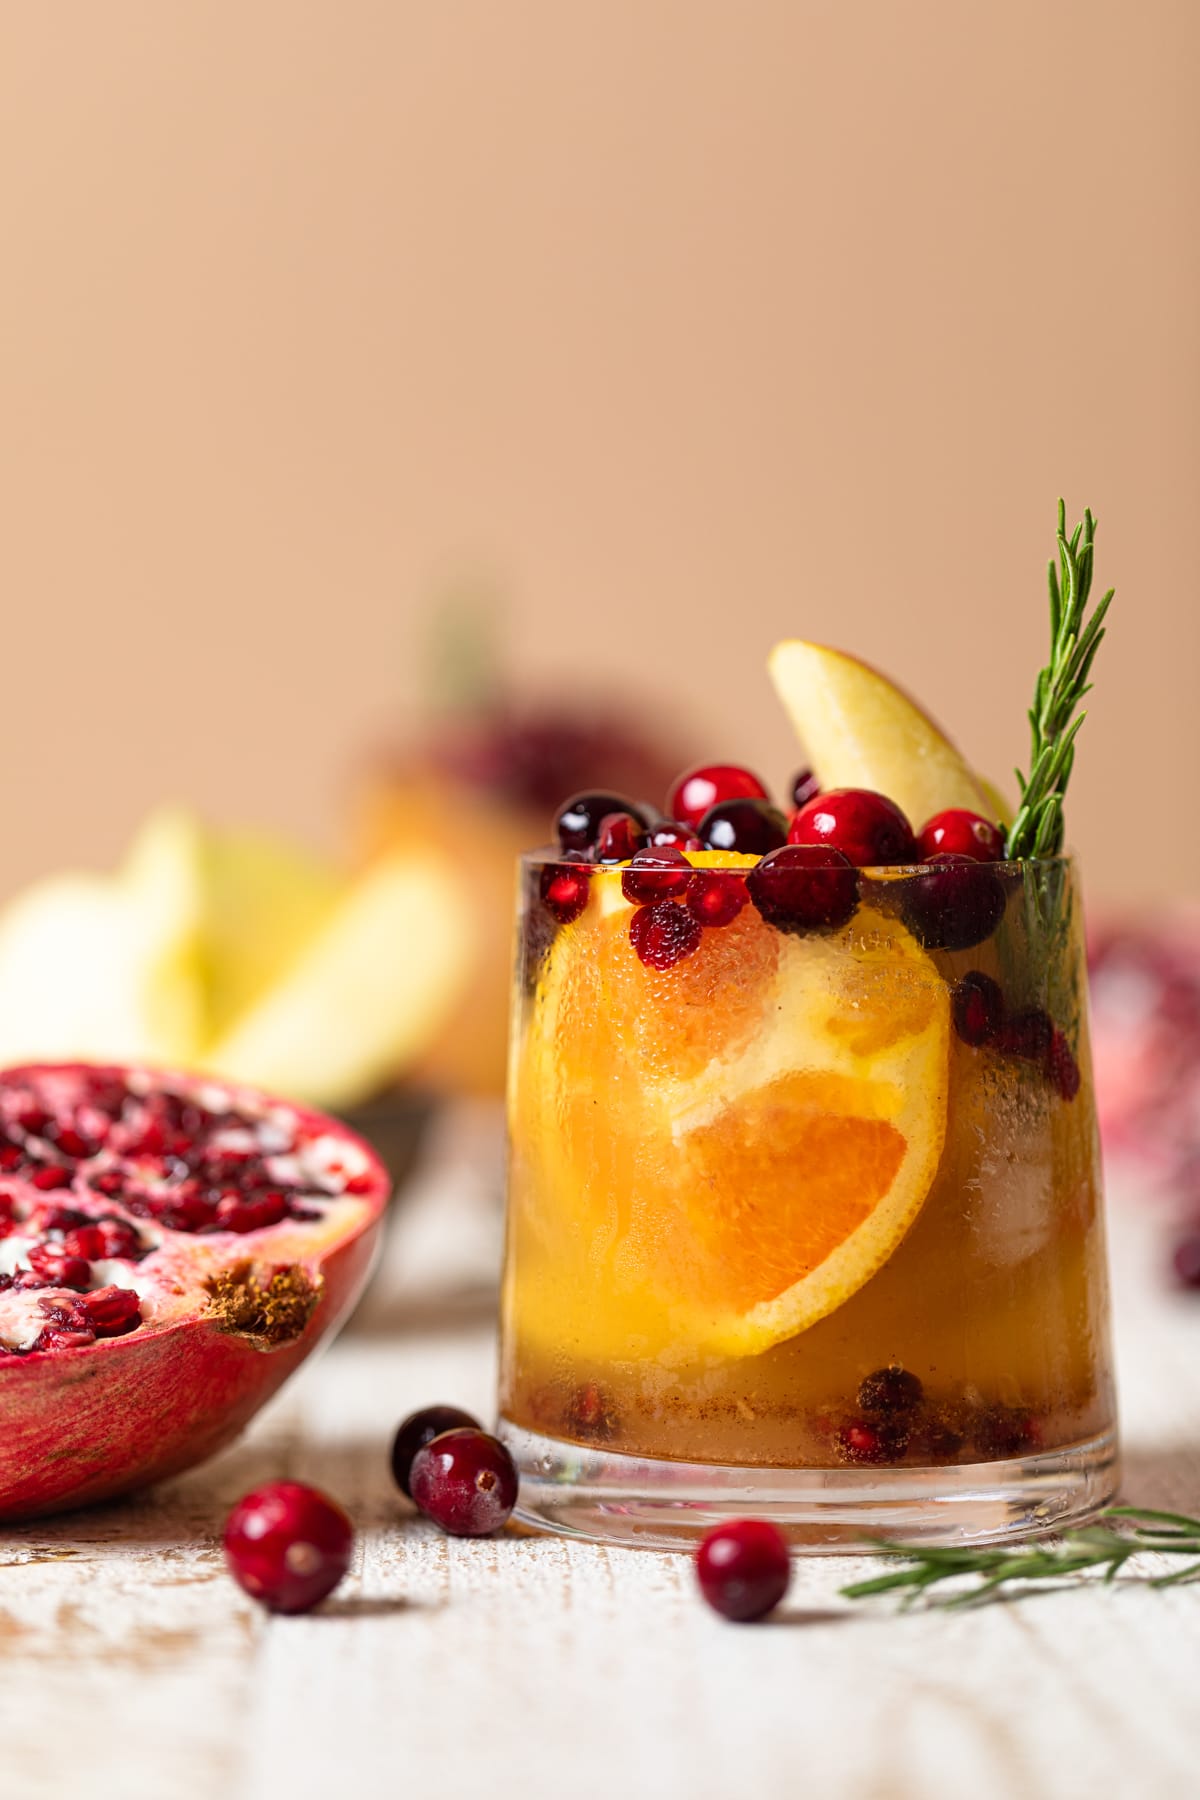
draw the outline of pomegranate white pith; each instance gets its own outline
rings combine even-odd
[[[113,1067],[29,1066],[0,1073],[0,1518],[25,1517],[111,1497],[190,1467],[226,1444],[351,1307],[366,1279],[388,1190],[387,1175],[367,1145],[332,1119],[226,1082]]]

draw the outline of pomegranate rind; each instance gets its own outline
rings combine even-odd
[[[191,1468],[232,1442],[317,1345],[331,1336],[349,1315],[371,1272],[391,1183],[372,1148],[341,1123],[310,1108],[275,1099],[243,1084],[220,1082],[235,1104],[255,1112],[283,1108],[306,1135],[341,1140],[359,1171],[355,1194],[338,1195],[321,1220],[290,1220],[240,1236],[228,1232],[200,1239],[172,1233],[169,1251],[156,1251],[144,1262],[178,1291],[156,1293],[138,1330],[79,1348],[39,1351],[0,1358],[0,1521],[16,1521],[114,1499]],[[307,1297],[299,1310],[280,1311],[285,1333],[261,1329],[261,1318],[241,1322],[220,1291],[222,1273],[266,1289],[285,1270],[284,1290]],[[150,1077],[177,1091],[211,1086],[205,1077],[105,1064],[114,1075]],[[38,1064],[2,1071],[0,1082],[56,1074],[81,1076],[95,1072],[91,1064]]]

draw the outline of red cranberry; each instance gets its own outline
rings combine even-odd
[[[1003,993],[998,983],[982,971],[971,970],[957,982],[951,992],[951,1010],[956,1033],[963,1042],[973,1047],[978,1047],[991,1041],[1003,1023],[1005,1012]]]
[[[688,884],[686,902],[689,911],[702,926],[718,927],[727,925],[737,918],[748,902],[749,896],[745,881],[740,875],[716,870],[696,870],[692,875]]]
[[[586,908],[589,896],[590,870],[585,864],[547,864],[541,871],[539,889],[542,902],[546,909],[559,924],[567,924],[579,917]]]
[[[876,1370],[864,1378],[860,1385],[857,1398],[859,1409],[870,1418],[911,1414],[922,1402],[924,1395],[923,1384],[915,1374],[901,1366],[893,1364]]]
[[[709,809],[700,822],[698,830],[705,847],[715,850],[760,856],[780,847],[786,842],[787,826],[784,815],[766,800],[735,799],[718,803]]]
[[[556,830],[562,850],[591,851],[595,846],[603,820],[610,814],[625,813],[632,815],[644,826],[647,822],[637,804],[617,794],[599,791],[578,793],[566,802],[557,815]]]
[[[684,852],[703,850],[704,846],[700,838],[688,825],[674,820],[661,820],[649,827],[646,847],[652,849],[672,847]]]
[[[640,908],[632,917],[629,931],[630,941],[643,964],[663,972],[690,956],[699,948],[702,938],[702,927],[686,908],[671,901],[663,901]]]
[[[420,1510],[451,1535],[472,1537],[487,1535],[499,1529],[509,1517],[517,1500],[518,1474],[507,1448],[496,1438],[474,1427],[445,1431],[415,1453],[410,1470],[411,1495]]]
[[[1187,1288],[1200,1288],[1200,1229],[1188,1233],[1179,1240],[1173,1251],[1172,1264],[1175,1277],[1179,1284]]]
[[[929,871],[906,879],[902,884],[901,903],[906,922],[925,949],[962,950],[977,946],[992,935],[1004,914],[1006,899],[1005,889],[991,868],[964,857],[939,854],[930,859]]]
[[[1048,1014],[1042,1008],[1026,1008],[1012,1015],[997,1031],[993,1039],[994,1047],[1004,1054],[1037,1063],[1044,1063],[1051,1050],[1055,1028]]]
[[[791,1570],[787,1544],[780,1531],[766,1520],[744,1519],[720,1525],[706,1533],[696,1552],[696,1571],[701,1593],[709,1605],[724,1618],[737,1622],[756,1621],[772,1611],[785,1596],[790,1582]]]
[[[458,1429],[482,1430],[479,1421],[464,1410],[450,1405],[440,1404],[419,1409],[406,1417],[398,1428],[392,1444],[391,1465],[393,1477],[401,1492],[411,1498],[410,1478],[413,1460],[417,1453],[441,1434]]]
[[[1081,1075],[1079,1067],[1066,1036],[1059,1028],[1055,1027],[1045,1061],[1047,1074],[1052,1084],[1062,1099],[1068,1102],[1076,1098],[1081,1084]]]
[[[787,842],[798,845],[820,845],[838,850],[858,867],[909,863],[916,860],[912,830],[903,812],[884,796],[870,790],[846,788],[823,793],[808,802],[791,818]]]
[[[853,1465],[871,1466],[896,1462],[902,1458],[908,1446],[908,1430],[902,1421],[885,1421],[877,1419],[850,1421],[840,1428],[835,1437],[836,1448],[842,1460]]]
[[[244,1591],[275,1612],[294,1614],[310,1610],[336,1588],[348,1569],[353,1547],[353,1527],[341,1507],[316,1489],[297,1482],[283,1481],[266,1485],[243,1497],[230,1513],[224,1532],[224,1548],[229,1569]]]
[[[954,808],[941,811],[926,823],[917,839],[919,854],[923,860],[939,854],[958,854],[980,861],[998,861],[1004,858],[1005,838],[1000,828],[988,819],[967,810]]]
[[[622,875],[622,891],[625,898],[639,905],[680,897],[688,887],[692,872],[686,857],[679,850],[665,847],[656,851],[646,850],[638,852]]]
[[[768,790],[759,778],[747,769],[734,765],[702,765],[687,772],[679,778],[667,797],[667,816],[696,828],[712,807],[722,802],[741,799],[762,800],[767,798]]]
[[[794,776],[791,790],[794,809],[801,809],[820,794],[820,786],[814,774],[809,769],[803,769]]]
[[[627,861],[646,845],[646,829],[639,819],[627,812],[607,814],[602,822],[595,845],[595,859],[602,864]]]
[[[746,882],[750,898],[762,917],[778,930],[793,933],[841,927],[853,916],[858,906],[858,876],[848,859],[837,850],[813,845],[783,847],[773,852],[747,873]]]

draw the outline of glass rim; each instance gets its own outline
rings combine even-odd
[[[925,862],[857,866],[856,873],[876,878],[910,878],[935,872],[939,869],[970,866],[989,869],[1001,875],[1017,876],[1028,870],[1039,871],[1074,867],[1078,861],[1075,851],[1068,850],[1051,857],[1008,859],[989,862],[981,860],[956,864],[940,864]],[[567,860],[564,852],[550,845],[519,853],[518,861],[521,868],[535,871],[554,866],[587,868],[593,876],[604,874],[621,875],[629,866],[629,861],[600,863]],[[702,872],[725,872],[746,875],[763,859],[758,857],[754,865],[737,861],[704,863]]]

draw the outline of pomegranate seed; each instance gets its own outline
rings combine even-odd
[[[566,1409],[565,1423],[568,1433],[575,1437],[608,1442],[615,1435],[618,1427],[618,1419],[615,1407],[605,1390],[597,1382],[589,1381],[574,1391]]]
[[[939,854],[930,859],[928,872],[906,879],[900,898],[906,923],[925,949],[960,950],[974,947],[993,935],[1007,907],[1005,889],[990,867],[963,857]]]
[[[560,810],[556,819],[556,829],[561,849],[588,852],[595,848],[602,823],[608,815],[623,814],[633,816],[644,828],[649,822],[637,804],[617,794],[600,791],[575,794]]]
[[[627,861],[646,845],[646,829],[638,819],[628,812],[607,814],[601,823],[594,850],[596,860],[601,863],[611,863]]]
[[[111,1285],[86,1294],[81,1302],[90,1324],[97,1334],[104,1337],[123,1335],[141,1323],[140,1298],[136,1291]]]
[[[912,1413],[922,1402],[924,1395],[923,1384],[915,1374],[899,1365],[889,1365],[866,1376],[860,1384],[857,1397],[859,1409],[871,1419]]]
[[[552,864],[544,867],[541,872],[539,886],[540,897],[545,908],[558,923],[567,924],[579,917],[587,906],[590,884],[590,869],[583,865]]]
[[[48,1284],[83,1290],[88,1287],[90,1280],[90,1268],[88,1262],[79,1256],[68,1253],[58,1246],[43,1243],[32,1246],[28,1253],[28,1263],[34,1274]]]
[[[1055,1026],[1047,1053],[1045,1064],[1048,1077],[1062,1099],[1069,1102],[1075,1098],[1080,1088],[1081,1076],[1077,1061],[1063,1032]]]
[[[699,822],[698,832],[706,848],[721,851],[762,856],[786,843],[787,825],[784,815],[767,801],[747,798],[726,800],[713,805]]]
[[[64,1166],[56,1165],[43,1165],[32,1170],[28,1178],[32,1186],[41,1191],[51,1191],[71,1187],[73,1180],[73,1172]]]
[[[15,1123],[26,1135],[43,1137],[51,1123],[51,1116],[44,1110],[35,1106],[27,1106],[17,1113]]]
[[[87,1215],[78,1209],[56,1204],[42,1203],[30,1214],[30,1223],[40,1235],[50,1232],[72,1230],[90,1223]]]
[[[801,807],[791,820],[786,841],[796,845],[820,845],[838,850],[857,867],[904,864],[917,860],[912,830],[902,810],[886,797],[871,790],[845,788],[820,794]]]
[[[272,1192],[250,1198],[234,1192],[223,1195],[216,1205],[215,1222],[217,1228],[243,1234],[275,1225],[285,1217],[287,1212],[287,1199],[283,1193]]]
[[[992,1041],[995,1048],[1004,1054],[1033,1062],[1044,1063],[1051,1050],[1055,1028],[1048,1014],[1042,1008],[1028,1008],[1015,1013],[997,1030]]]
[[[365,1171],[351,1176],[344,1181],[342,1190],[346,1195],[357,1196],[365,1195],[371,1191],[373,1184],[372,1177]]]
[[[749,893],[744,879],[738,875],[715,870],[699,870],[693,872],[687,887],[686,903],[689,911],[702,926],[721,927],[730,923],[737,918],[749,900]]]
[[[415,1453],[410,1470],[411,1496],[419,1509],[451,1535],[472,1537],[487,1535],[499,1529],[509,1517],[517,1501],[518,1475],[510,1453],[498,1439],[476,1428],[456,1428],[439,1435]]]
[[[841,1427],[835,1437],[836,1449],[844,1462],[859,1465],[876,1465],[896,1462],[903,1457],[908,1443],[907,1427],[901,1422],[886,1423],[879,1419],[849,1422]]]
[[[56,1147],[62,1154],[78,1159],[89,1157],[94,1154],[98,1146],[84,1138],[80,1133],[71,1127],[61,1127],[53,1133],[53,1141]]]
[[[745,878],[750,897],[763,919],[780,931],[796,933],[841,927],[854,915],[858,905],[858,875],[848,859],[835,849],[814,845],[797,845],[780,848],[763,859]]]
[[[134,1210],[147,1213],[166,1229],[190,1233],[214,1224],[215,1204],[202,1196],[154,1195],[130,1203]]]
[[[646,850],[638,852],[622,875],[622,892],[625,898],[640,905],[679,897],[687,890],[692,872],[686,857],[678,850],[665,847],[656,851]]]
[[[62,1350],[86,1347],[96,1342],[96,1334],[88,1328],[60,1327],[47,1327],[41,1331],[32,1346],[33,1351]]]
[[[814,774],[810,770],[804,769],[797,773],[793,780],[791,791],[793,806],[797,810],[802,808],[819,795],[821,790]]]
[[[96,1229],[100,1234],[103,1246],[99,1259],[109,1260],[114,1259],[131,1260],[140,1256],[143,1248],[141,1237],[134,1227],[120,1218],[110,1217],[97,1220]]]
[[[25,1161],[25,1152],[17,1146],[8,1143],[0,1144],[0,1173],[11,1173],[21,1167]]]
[[[116,1170],[107,1170],[88,1176],[88,1184],[95,1191],[109,1198],[114,1198],[123,1193],[125,1186],[125,1177]]]
[[[674,820],[658,821],[650,827],[647,839],[647,848],[654,849],[671,847],[684,852],[702,850],[704,847],[700,838],[688,825]]]
[[[440,1435],[456,1429],[483,1430],[478,1420],[460,1408],[440,1403],[420,1409],[407,1416],[397,1429],[391,1449],[391,1465],[393,1477],[401,1492],[411,1499],[410,1479],[413,1460],[418,1452]]]
[[[774,1525],[764,1520],[745,1519],[719,1525],[704,1536],[696,1552],[696,1571],[700,1590],[708,1605],[725,1618],[739,1623],[759,1620],[775,1608],[786,1594],[792,1573],[786,1540]]]
[[[711,808],[723,802],[743,799],[766,800],[769,791],[759,778],[749,770],[736,765],[702,765],[687,772],[678,779],[667,798],[667,816],[696,828]]]
[[[963,855],[979,861],[998,861],[1003,859],[1005,846],[1004,834],[997,825],[980,815],[964,809],[948,809],[937,814],[926,823],[917,838],[917,847],[922,860],[944,853]]]
[[[66,1254],[89,1261],[98,1260],[105,1255],[105,1234],[97,1225],[88,1225],[68,1230],[61,1239],[61,1248]]]
[[[354,1540],[352,1524],[340,1506],[318,1490],[297,1482],[281,1481],[257,1489],[240,1500],[229,1515],[224,1532],[224,1548],[229,1570],[245,1592],[271,1610],[287,1614],[305,1613],[331,1593],[345,1575],[350,1563]]]
[[[978,1047],[991,1041],[1004,1022],[1005,1006],[1002,990],[996,981],[981,971],[971,970],[956,983],[951,994],[951,1010],[956,1033],[963,1042],[973,1047]]]
[[[702,926],[685,908],[672,901],[662,901],[637,910],[632,919],[629,931],[630,941],[643,964],[664,972],[693,954],[699,948],[702,938]]]
[[[1200,1231],[1191,1231],[1179,1239],[1175,1246],[1172,1257],[1173,1272],[1179,1284],[1187,1288],[1200,1288]]]

